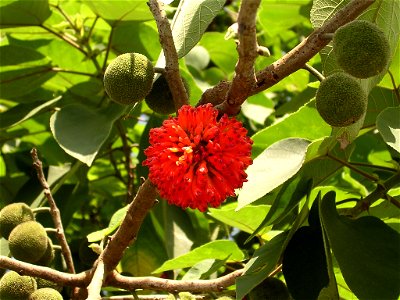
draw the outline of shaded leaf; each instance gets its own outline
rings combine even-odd
[[[211,275],[211,274],[215,272],[221,267],[223,267],[226,261],[224,260],[208,259],[204,259],[206,260],[201,261],[193,266],[194,267],[190,268],[182,278],[182,280],[191,280],[204,279]],[[228,256],[227,259],[229,258]]]
[[[90,166],[95,158],[100,148],[109,135],[114,121],[122,115],[126,108],[119,105],[113,104],[104,109],[94,110],[79,104],[73,104],[64,107],[59,111],[53,114],[50,120],[50,126],[54,137],[60,146],[70,155]]]
[[[360,299],[397,299],[400,294],[400,274],[398,267],[400,264],[400,235],[394,230],[378,218],[370,216],[361,217],[355,220],[352,220],[338,214],[336,208],[334,192],[329,192],[323,197],[320,207],[320,213],[323,227],[326,232],[330,245],[338,263],[347,284],[354,293]]]
[[[0,27],[8,27],[27,26],[40,25],[52,14],[49,7],[48,0],[37,0],[33,1],[19,0],[2,0],[0,3]]]
[[[62,98],[60,95],[59,97],[43,103],[41,102],[37,102],[24,104],[20,104],[11,108],[3,113],[0,114],[0,128],[4,129],[8,127],[14,126],[36,115],[48,110],[51,106]]]
[[[231,241],[225,240],[216,240],[203,245],[195,249],[188,253],[164,262],[160,267],[156,269],[153,273],[158,273],[169,270],[180,269],[194,266],[197,263],[206,259],[214,259],[225,260],[229,255],[229,261],[240,261],[244,259],[244,254],[238,247],[236,243]]]
[[[248,176],[248,180],[239,191],[238,201],[239,203],[237,210],[255,201],[274,189],[296,174],[301,167],[304,161],[309,141],[299,138],[288,138],[276,142],[254,159],[253,164],[248,167],[246,171]]]
[[[400,107],[398,106],[396,107],[390,107],[385,109],[378,115],[376,125],[383,138],[386,143],[400,153]]]

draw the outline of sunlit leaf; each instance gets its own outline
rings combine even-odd
[[[400,107],[400,106],[387,108],[378,115],[377,120],[377,128],[381,134],[385,142],[397,151],[400,152]]]

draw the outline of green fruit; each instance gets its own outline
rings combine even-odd
[[[31,294],[29,300],[63,300],[63,298],[61,294],[56,290],[51,288],[42,288],[37,290]]]
[[[344,71],[357,78],[366,78],[374,76],[382,72],[388,65],[390,58],[390,49],[389,42],[384,33],[380,28],[373,23],[363,20],[355,20],[339,28],[335,33],[333,39],[333,51],[338,64]]]
[[[4,207],[0,212],[0,235],[6,239],[8,239],[10,232],[18,225],[23,222],[28,221],[34,220],[34,215],[30,207],[24,203],[13,203]]]
[[[5,274],[0,280],[0,300],[16,300],[14,299],[22,300],[28,300],[30,295],[36,290],[37,286],[35,279],[29,276],[20,276],[17,272],[11,271]]]
[[[53,246],[53,244],[50,238],[48,238],[46,251],[45,252],[39,260],[35,262],[35,264],[43,266],[48,266],[53,261],[55,256]]]
[[[27,221],[16,226],[11,232],[9,238],[9,248],[11,253],[13,257],[19,260],[30,263],[34,263],[38,261],[45,253],[47,249],[48,243],[48,238],[45,230],[43,226],[39,223],[35,221]]]
[[[217,300],[233,300],[233,298],[227,296],[224,296],[217,298]]]
[[[46,288],[51,288],[56,290],[60,292],[62,290],[62,286],[61,286],[54,282],[49,280],[37,277],[35,278],[37,285],[37,289]]]
[[[123,105],[131,105],[136,103],[143,99],[149,92],[151,88],[154,74],[154,67],[147,57],[138,53],[125,53],[114,59],[107,68],[104,75],[104,86],[107,93],[112,100]]]
[[[188,292],[181,292],[177,295],[179,295],[179,299],[182,300],[195,300],[195,296],[192,294]]]
[[[329,76],[321,82],[316,94],[316,107],[320,115],[329,125],[337,127],[344,127],[352,124],[359,120],[366,111],[368,98],[366,93],[356,79],[345,73],[340,72]]]
[[[161,75],[154,83],[150,93],[146,96],[145,101],[148,106],[155,112],[161,114],[166,115],[174,113],[176,111],[175,106],[173,99],[172,94],[165,76]],[[188,82],[183,78],[182,78],[185,88],[188,93],[190,92]]]
[[[291,298],[288,290],[285,284],[280,280],[276,278],[271,277],[266,279],[252,290],[248,295],[249,300],[261,300],[259,299],[268,300],[290,300]]]

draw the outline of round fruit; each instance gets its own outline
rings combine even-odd
[[[359,120],[366,111],[368,98],[366,93],[356,79],[345,73],[340,72],[329,76],[322,81],[316,93],[316,107],[320,115],[329,125],[337,127],[344,127],[352,124]]]
[[[31,294],[29,300],[63,300],[63,298],[61,294],[56,290],[51,288],[40,288],[42,289],[38,289]]]
[[[13,257],[19,260],[30,263],[34,263],[38,261],[45,253],[47,249],[48,243],[48,238],[45,230],[43,226],[39,223],[35,221],[27,221],[16,226],[11,232],[9,238],[9,248],[11,253]]]
[[[266,300],[290,300],[291,298],[288,290],[285,284],[280,280],[276,278],[271,277],[266,279],[252,290],[248,295],[249,300],[257,300],[261,299]]]
[[[5,274],[0,280],[0,300],[13,300],[17,299],[22,300],[28,300],[30,295],[35,291],[37,287],[35,279],[29,276],[21,276],[14,271],[10,271]]]
[[[50,238],[46,238],[48,239],[47,243],[47,247],[45,252],[39,260],[35,262],[35,264],[44,266],[48,266],[54,259],[55,255],[54,253],[53,244]]]
[[[123,105],[132,105],[143,99],[149,92],[152,86],[152,82],[154,74],[154,67],[147,57],[138,53],[125,53],[115,58],[106,69],[104,76],[104,86],[107,93],[112,100]]]
[[[37,289],[46,288],[51,288],[56,290],[60,292],[62,290],[62,286],[61,286],[54,282],[49,280],[38,277],[35,278],[37,285]]]
[[[6,239],[8,239],[10,232],[18,225],[23,222],[28,221],[34,220],[34,215],[30,207],[24,203],[13,203],[4,207],[0,212],[0,235]]]
[[[146,96],[145,101],[148,106],[155,112],[157,113],[166,115],[174,113],[176,110],[172,94],[165,76],[161,75],[154,83],[150,93]],[[186,80],[182,78],[186,91],[189,93],[189,86]]]
[[[357,78],[366,78],[374,76],[382,72],[388,65],[390,58],[390,48],[388,40],[382,30],[373,23],[363,20],[355,20],[339,28],[335,33],[333,39],[333,51],[338,64],[344,71]]]

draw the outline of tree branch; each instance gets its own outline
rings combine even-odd
[[[148,212],[154,205],[158,194],[154,185],[147,179],[139,189],[135,198],[129,206],[127,213],[121,224],[115,234],[110,237],[107,245],[100,255],[95,266],[95,270],[93,274],[93,278],[88,287],[88,299],[100,299],[100,291],[104,281],[108,274],[113,271],[122,257],[125,250],[135,239],[143,221]]]
[[[180,75],[179,70],[178,55],[175,47],[171,29],[170,24],[164,10],[162,9],[162,5],[159,1],[155,0],[149,0],[148,4],[151,11],[155,19],[159,33],[160,43],[162,47],[164,54],[166,63],[165,72],[165,76],[172,94],[175,106],[176,111],[183,105],[189,104],[188,94],[187,93]]]
[[[286,77],[300,69],[314,56],[328,44],[330,40],[322,36],[327,33],[334,33],[340,27],[356,18],[368,7],[376,0],[354,0],[339,11],[321,27],[315,30],[305,39],[298,45],[289,52],[275,62],[256,74],[257,84],[254,88],[249,91],[247,97],[258,93],[274,85]],[[231,82],[221,82],[216,86],[207,90],[203,93],[198,105],[209,103],[216,105],[220,104],[225,98],[231,86]]]
[[[220,292],[235,283],[236,278],[242,275],[244,269],[240,269],[219,278],[210,280],[173,280],[154,277],[129,277],[121,275],[114,271],[107,279],[107,284],[112,286],[122,288],[128,290],[143,289],[167,291],[173,293],[180,291],[185,291],[194,293],[215,291],[213,292]]]
[[[231,84],[225,101],[219,106],[217,108],[230,115],[236,115],[240,110],[241,104],[246,100],[251,90],[256,87],[256,83],[254,63],[258,55],[258,46],[256,34],[256,21],[257,11],[260,4],[261,0],[243,0],[240,9],[238,16],[238,29],[239,43],[237,47],[239,58],[235,68],[235,75]]]
[[[61,218],[60,212],[51,193],[50,188],[46,180],[43,172],[42,163],[38,157],[37,151],[34,147],[31,151],[32,161],[33,159],[33,165],[36,170],[38,178],[44,190],[44,194],[48,201],[51,210],[50,213],[52,217],[55,227],[57,231],[56,236],[61,246],[61,250],[63,255],[66,262],[67,268],[70,273],[75,273],[75,270],[72,258],[72,255],[65,236]]]

